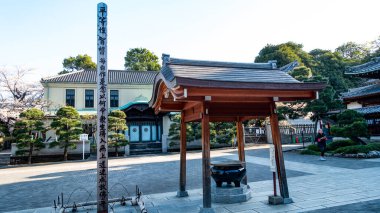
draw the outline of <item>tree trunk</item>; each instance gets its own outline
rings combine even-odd
[[[350,137],[351,140],[359,144],[363,145],[367,145],[367,143],[363,141],[363,140],[358,137]]]
[[[116,157],[118,157],[118,146],[115,146]]]
[[[30,142],[29,145],[29,151],[28,164],[32,164],[32,159],[33,147],[34,149],[33,143]]]
[[[68,148],[66,144],[64,147],[64,161],[67,161],[68,159]]]

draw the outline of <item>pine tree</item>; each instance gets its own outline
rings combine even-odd
[[[58,136],[58,140],[50,144],[50,147],[58,146],[64,149],[64,160],[67,161],[68,157],[68,148],[76,149],[76,144],[73,140],[79,140],[79,136],[82,132],[81,122],[79,114],[76,109],[70,106],[66,106],[61,108],[57,112],[56,117],[51,124],[51,128],[56,130],[56,135]]]
[[[118,156],[118,148],[122,146],[126,146],[128,144],[128,140],[125,139],[125,135],[121,132],[127,130],[126,121],[126,115],[123,111],[117,110],[113,110],[115,111],[110,112],[108,118],[108,143],[110,147],[114,147],[115,148],[116,156]]]
[[[16,136],[18,149],[17,154],[24,155],[22,154],[28,153],[28,164],[32,164],[32,159],[33,151],[37,151],[45,147],[44,140],[41,136],[41,132],[45,130],[43,120],[44,114],[41,110],[34,108],[25,111],[20,114],[20,120],[15,123],[15,129],[14,133]]]
[[[220,143],[218,144],[225,143],[231,143],[232,140],[236,131],[236,127],[235,127],[234,123],[222,122],[210,122],[210,144]],[[191,142],[196,140],[201,139],[202,135],[201,134],[201,122],[190,122],[186,124],[186,141]],[[180,140],[180,123],[181,115],[177,113],[174,117],[169,129],[169,136],[171,140]]]

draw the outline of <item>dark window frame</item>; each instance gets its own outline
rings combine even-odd
[[[119,107],[119,90],[110,90],[110,106],[111,108],[118,107]],[[116,94],[113,94],[113,92],[116,92]]]
[[[65,100],[66,102],[66,106],[70,106],[75,107],[75,89],[66,89],[66,96]],[[68,93],[71,92],[73,93]]]
[[[93,89],[85,89],[85,108],[94,108],[94,94],[95,94]],[[87,94],[87,92],[92,92],[92,94]]]

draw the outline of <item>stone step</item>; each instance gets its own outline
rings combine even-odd
[[[151,154],[155,154],[162,153],[162,149],[160,148],[147,148],[143,149],[131,149],[130,151],[130,155],[136,155]]]
[[[130,143],[130,148],[131,150],[135,149],[139,149],[154,148],[161,149],[162,145],[162,143],[160,142],[147,142],[145,143]]]

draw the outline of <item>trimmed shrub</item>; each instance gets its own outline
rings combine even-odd
[[[321,153],[319,152],[307,149],[303,150],[300,152],[300,154],[305,155],[318,155]]]
[[[363,115],[353,110],[345,110],[345,111],[338,115],[337,116],[337,125],[335,125],[331,127],[331,131],[332,135],[342,137],[368,137],[368,130],[367,123],[364,118]]]
[[[309,145],[307,148],[307,150],[316,152],[320,152],[320,151],[319,147],[315,144],[311,144],[313,145]]]
[[[349,140],[338,140],[340,141],[335,141],[328,144],[327,145],[327,151],[333,151],[339,148],[344,147],[358,145],[356,142]]]
[[[372,144],[364,145],[358,145],[342,147],[335,150],[334,153],[351,154],[363,153],[367,153],[371,151],[380,151],[380,143],[370,143]]]

